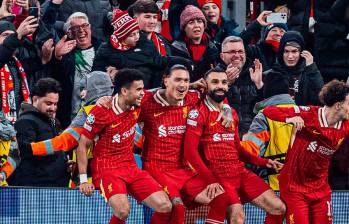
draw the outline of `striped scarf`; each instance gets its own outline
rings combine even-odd
[[[1,93],[1,95],[2,109],[5,115],[6,119],[8,119],[13,124],[16,120],[17,116],[17,112],[14,89],[14,83],[11,76],[11,73],[7,64],[5,64],[0,70]],[[23,98],[23,102],[30,103],[29,93],[29,89],[26,77],[26,74],[19,60],[15,57],[13,57],[16,63],[19,73],[19,77],[21,81],[21,86]]]

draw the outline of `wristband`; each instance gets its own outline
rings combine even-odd
[[[80,184],[85,183],[89,182],[88,181],[87,174],[80,174],[79,176],[80,180]]]

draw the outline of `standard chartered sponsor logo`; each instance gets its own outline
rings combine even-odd
[[[230,141],[234,140],[234,133],[226,133],[222,134],[216,133],[213,136],[213,141]]]
[[[158,133],[159,137],[167,137],[169,135],[179,134],[183,134],[185,132],[186,128],[187,127],[182,125],[180,126],[169,126],[167,127],[163,125],[160,125],[158,129]]]
[[[122,139],[125,139],[131,136],[135,133],[135,126],[132,127],[132,128],[125,132],[121,135],[117,133],[118,134],[115,134],[112,138],[112,143],[116,143],[114,142],[120,143]]]
[[[321,145],[318,148],[318,143],[315,141],[312,142],[311,141],[307,148],[307,150],[312,151],[310,152],[314,152],[316,151],[320,153],[321,154],[329,156],[334,155],[332,154],[336,151],[334,150]],[[315,149],[319,148],[318,149],[318,150]]]

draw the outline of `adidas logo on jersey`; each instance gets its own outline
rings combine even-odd
[[[316,141],[312,141],[312,143],[311,141],[307,148],[307,150],[309,150],[313,152],[315,152],[318,145]]]

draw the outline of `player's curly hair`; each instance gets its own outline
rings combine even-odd
[[[335,79],[328,83],[324,85],[319,94],[319,98],[321,103],[325,105],[330,107],[334,105],[335,103],[344,101],[347,95],[349,95],[349,86],[344,83],[343,81],[339,81]]]
[[[134,81],[140,81],[140,80],[144,81],[144,75],[141,71],[134,69],[125,68],[119,70],[117,75],[114,81],[115,85],[114,87],[114,91],[113,95],[117,93],[120,93],[122,88],[124,87],[128,89]]]

